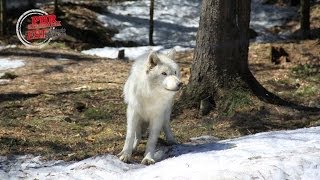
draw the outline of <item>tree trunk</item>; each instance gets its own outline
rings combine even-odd
[[[58,0],[54,0],[54,9],[55,15],[58,15],[59,14],[58,7]]]
[[[6,6],[6,0],[1,0],[0,3],[0,27],[1,25],[0,30],[0,35],[3,36],[6,34],[6,12],[7,14],[6,9],[7,9]]]
[[[250,0],[203,0],[201,10],[199,27],[197,37],[197,42],[195,50],[191,75],[189,84],[183,93],[183,97],[187,100],[188,104],[194,106],[198,106],[201,101],[205,99],[211,101],[213,104],[218,105],[218,100],[223,93],[235,87],[243,86],[241,78],[248,70],[248,55],[249,37],[250,7],[251,3]]]
[[[298,6],[300,4],[300,0],[290,0],[290,5],[293,6]]]
[[[302,38],[306,39],[309,38],[310,34],[310,0],[301,0],[301,7],[300,22],[300,26]]]
[[[189,83],[183,91],[180,101],[175,105],[180,108],[196,107],[200,109],[204,116],[206,114],[215,106],[218,110],[225,110],[229,105],[227,101],[235,101],[241,99],[235,99],[229,98],[240,93],[252,95],[256,95],[262,101],[273,104],[290,107],[298,110],[319,111],[319,108],[307,107],[286,101],[265,89],[255,78],[248,68],[249,29],[251,5],[251,0],[203,0],[201,9],[199,27],[197,37],[197,41],[194,53],[193,63]],[[205,110],[201,109],[205,106]]]
[[[154,14],[154,0],[150,0],[150,16],[149,31],[149,45],[154,45],[153,39],[154,23],[154,18],[153,20]]]

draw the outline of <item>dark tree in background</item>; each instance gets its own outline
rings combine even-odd
[[[154,45],[153,39],[154,25],[154,18],[153,20],[154,14],[154,0],[150,0],[150,16],[149,31],[149,45]]]
[[[300,22],[300,26],[302,38],[309,38],[310,34],[310,0],[301,0],[300,5],[301,3],[301,7]]]
[[[0,27],[1,25],[0,30],[0,35],[2,36],[6,34],[6,16],[7,12],[6,7],[6,0],[0,0]]]
[[[190,81],[183,93],[183,99],[187,101],[187,104],[194,105],[199,105],[201,101],[206,101],[213,105],[217,105],[220,97],[227,92],[234,88],[236,88],[245,84],[241,77],[243,77],[250,72],[248,68],[249,28],[251,5],[251,0],[203,0],[201,10],[199,27],[197,37],[197,42],[195,50]]]
[[[56,15],[60,12],[57,10],[59,10],[58,7],[58,0],[54,0],[54,11]]]

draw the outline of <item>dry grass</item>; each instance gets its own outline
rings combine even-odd
[[[0,133],[1,155],[24,154],[32,153],[50,159],[76,160],[100,154],[110,153],[115,154],[121,150],[125,136],[125,105],[122,99],[122,87],[129,73],[130,63],[119,61],[80,55],[74,52],[51,50],[45,52],[58,55],[50,58],[38,57],[18,56],[13,58],[22,58],[27,62],[26,66],[15,71],[17,77],[8,84],[0,86],[0,109]],[[319,116],[315,114],[305,114],[288,109],[265,104],[253,97],[249,99],[255,104],[236,102],[244,95],[240,93],[231,100],[233,104],[232,116],[227,112],[213,112],[205,117],[199,116],[197,110],[186,110],[179,114],[174,116],[172,126],[179,142],[187,142],[192,137],[204,135],[213,135],[220,138],[230,138],[265,131],[284,129],[292,129],[301,127],[319,125]],[[318,74],[310,74],[305,78],[300,77],[300,73],[305,75],[303,71],[296,75],[294,69],[301,61],[293,61],[289,64],[273,65],[269,59],[266,50],[271,44],[253,44],[250,49],[250,60],[251,68],[261,83],[281,96],[307,105],[314,101],[319,102],[319,85],[313,78],[318,78]],[[190,73],[190,67],[192,60],[192,52],[178,54],[178,62],[181,66],[183,75],[182,79],[186,83]],[[300,54],[294,54],[301,45],[293,44],[278,44],[285,47],[292,47],[292,50],[288,48],[289,54],[295,57],[305,57]],[[312,90],[297,88],[292,83],[296,83],[298,78],[303,83],[302,87],[313,87]],[[136,159],[143,155],[144,142],[140,147],[138,152],[134,154]],[[66,57],[60,53],[73,55],[63,61],[57,59]],[[319,57],[318,51],[310,51],[314,56]],[[305,43],[306,45],[314,43],[310,41]]]

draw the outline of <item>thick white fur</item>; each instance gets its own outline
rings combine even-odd
[[[154,163],[154,153],[156,145],[161,129],[163,129],[168,142],[174,144],[176,141],[169,126],[172,105],[174,96],[177,90],[179,90],[181,86],[180,77],[180,68],[173,60],[176,52],[173,50],[166,55],[158,54],[152,51],[139,59],[133,64],[130,75],[124,86],[124,93],[125,101],[127,104],[127,133],[125,143],[123,149],[119,155],[122,161],[127,162],[130,160],[132,152],[138,145],[141,139],[141,134],[143,129],[142,124],[149,123],[149,135],[144,158],[142,161],[143,164],[149,164]]]

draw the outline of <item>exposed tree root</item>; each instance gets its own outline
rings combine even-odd
[[[272,104],[281,106],[290,107],[290,108],[298,110],[303,111],[320,112],[320,108],[314,107],[310,107],[293,103],[293,102],[288,101],[283,99],[271,92],[264,88],[256,79],[249,69],[244,73],[243,72],[242,78],[247,84],[252,91],[254,95],[256,95],[261,101]]]

